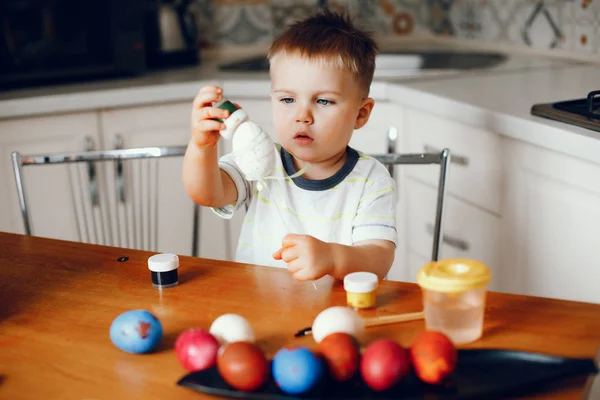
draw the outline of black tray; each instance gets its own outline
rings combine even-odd
[[[178,385],[208,394],[230,398],[279,400],[296,398],[307,399],[327,398],[334,399],[420,399],[424,397],[428,399],[458,399],[489,398],[493,396],[529,394],[533,388],[568,377],[583,375],[597,374],[598,368],[592,359],[563,358],[536,353],[489,349],[491,350],[459,350],[458,364],[449,385],[442,387],[422,384],[413,373],[399,385],[385,392],[380,393],[371,390],[358,377],[355,381],[345,384],[337,384],[327,379],[316,389],[299,397],[286,394],[280,390],[272,379],[259,390],[254,392],[237,391],[226,384],[220,376],[216,367],[188,374],[178,381]]]

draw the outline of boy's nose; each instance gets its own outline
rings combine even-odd
[[[298,109],[296,115],[296,122],[307,124],[312,124],[313,120],[312,115],[309,109],[304,107],[298,107]]]

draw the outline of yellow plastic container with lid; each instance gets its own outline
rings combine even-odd
[[[446,259],[435,262],[430,262],[424,265],[417,273],[417,281],[423,292],[423,301],[426,329],[439,331],[445,334],[456,344],[463,344],[472,342],[480,338],[482,334],[487,288],[491,279],[491,271],[484,263],[470,259]]]
[[[364,308],[373,308],[376,304],[376,291],[378,287],[378,278],[376,274],[368,272],[356,272],[348,274],[344,278],[344,288],[346,292],[347,301],[347,305],[351,307],[363,309]]]

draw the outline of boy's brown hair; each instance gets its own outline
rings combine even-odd
[[[272,43],[267,56],[271,64],[278,55],[298,55],[312,60],[319,59],[330,65],[335,65],[351,72],[357,79],[366,96],[369,92],[375,68],[375,60],[378,50],[376,43],[368,33],[355,27],[347,14],[338,14],[326,9],[305,20],[294,23],[278,38]]]

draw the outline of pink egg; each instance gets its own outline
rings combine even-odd
[[[200,329],[188,329],[179,335],[175,344],[175,351],[180,364],[187,370],[191,372],[205,369],[211,367],[216,364],[217,355],[220,345],[217,339],[207,331]]]

